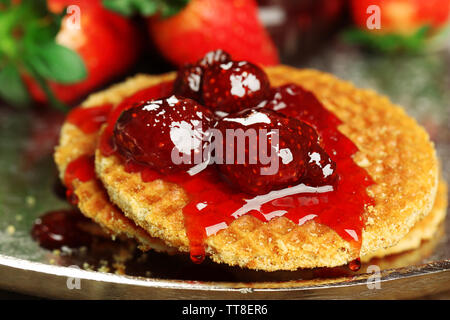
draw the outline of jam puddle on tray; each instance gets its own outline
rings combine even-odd
[[[36,219],[33,225],[31,232],[32,238],[41,246],[48,249],[59,249],[64,246],[71,248],[75,248],[83,246],[88,246],[92,240],[91,234],[83,230],[83,226],[92,224],[91,220],[83,216],[78,210],[72,209],[63,209],[49,212]]]

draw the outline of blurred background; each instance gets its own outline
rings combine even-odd
[[[234,59],[247,60],[264,65],[287,64],[302,68],[316,68],[353,82],[359,87],[372,88],[401,105],[425,127],[436,144],[442,162],[445,179],[450,179],[450,0],[173,0],[0,0],[0,180],[8,182],[0,185],[0,253],[34,261],[47,262],[54,257],[34,243],[28,233],[35,218],[47,211],[68,205],[53,192],[56,175],[51,155],[58,138],[59,130],[66,113],[90,94],[137,73],[161,73],[171,71],[184,64],[194,62],[210,50],[221,48],[229,52]]]
[[[65,112],[91,93],[137,72],[158,73],[171,71],[184,64],[195,62],[208,51],[221,48],[231,53],[234,59],[247,60],[265,65],[274,65],[280,62],[300,67],[314,67],[381,91],[396,100],[398,95],[411,98],[404,103],[416,113],[430,104],[443,106],[445,99],[438,101],[448,90],[448,68],[450,0],[181,0],[0,0],[0,98],[4,104],[22,109],[39,105],[43,109],[48,106]]]
[[[64,114],[92,93],[137,73],[158,73],[169,72],[186,63],[193,63],[209,51],[219,48],[226,50],[237,60],[247,60],[264,65],[287,64],[302,68],[313,68],[332,73],[361,87],[373,88],[404,107],[425,126],[433,138],[440,133],[448,145],[450,69],[450,0],[172,0],[0,0],[0,123],[4,127],[9,118],[32,116],[33,120],[27,126],[31,141],[27,153],[32,162],[48,155],[54,146]]]

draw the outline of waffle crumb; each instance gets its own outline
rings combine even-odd
[[[34,206],[36,203],[36,198],[33,196],[27,196],[25,199],[25,201],[28,207],[34,207]]]
[[[99,272],[104,273],[108,273],[110,272],[110,268],[107,266],[105,265],[100,267],[96,270]]]
[[[9,235],[13,235],[14,234],[16,230],[14,226],[13,225],[9,225],[6,229],[6,231]]]
[[[125,275],[126,267],[124,263],[118,262],[116,262],[112,264],[112,265],[115,271],[114,273],[120,275]]]
[[[84,262],[82,266],[83,269],[89,271],[94,271],[93,265],[92,267],[89,263],[85,262]]]

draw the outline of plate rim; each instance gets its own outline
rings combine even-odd
[[[70,267],[47,264],[9,256],[0,254],[0,266],[7,267],[18,270],[44,273],[53,276],[79,279],[84,280],[97,281],[122,285],[132,285],[141,287],[182,290],[221,291],[234,291],[238,292],[249,291],[261,291],[265,292],[276,291],[302,291],[320,289],[339,288],[366,284],[368,279],[372,274],[366,273],[358,274],[351,277],[341,277],[330,279],[320,279],[324,281],[310,280],[296,280],[280,281],[252,282],[206,281],[150,278],[126,275],[119,275],[111,273],[103,273],[98,271],[84,270],[78,267],[70,266]],[[450,259],[434,261],[424,264],[392,269],[380,270],[380,281],[383,282],[412,277],[418,277],[438,273],[450,272]],[[306,283],[319,282],[315,285],[298,285],[303,282]],[[284,284],[286,286],[276,286]]]

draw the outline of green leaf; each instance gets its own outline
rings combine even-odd
[[[155,14],[159,11],[160,0],[103,0],[103,4],[106,8],[126,16],[130,16],[134,15],[138,13],[145,16],[150,16]]]
[[[135,8],[132,0],[103,0],[103,3],[102,1],[104,7],[110,10],[118,13],[125,16],[130,16],[134,14],[135,12]]]
[[[56,82],[66,84],[75,83],[86,79],[87,75],[87,71],[84,63],[80,56],[75,52],[54,42],[50,42],[46,44],[30,49],[32,53],[27,55],[26,59],[33,67],[38,74],[44,78],[52,80]]]
[[[1,74],[0,93],[5,99],[15,104],[25,104],[31,100],[22,80],[18,70],[28,72],[40,86],[47,96],[50,104],[62,110],[66,107],[58,100],[48,85],[49,80],[62,83],[71,83],[80,81],[86,78],[87,73],[84,63],[77,53],[55,43],[55,38],[60,29],[62,19],[65,13],[53,14],[47,8],[47,0],[22,0],[18,1],[0,0],[0,70]]]
[[[137,12],[144,16],[151,16],[157,13],[159,9],[158,1],[148,1],[136,0],[134,1]]]
[[[26,61],[25,60],[25,64],[26,68],[33,78],[44,92],[48,99],[52,107],[61,111],[66,112],[68,111],[68,107],[58,99],[52,91],[46,79],[40,75],[32,64]]]
[[[161,12],[163,18],[168,18],[176,14],[180,11],[185,7],[186,7],[190,0],[165,0],[167,1],[163,1],[162,5]]]
[[[164,17],[168,17],[177,13],[183,9],[189,2],[191,0],[103,0],[104,7],[121,14],[127,16],[131,16],[137,14],[148,17],[160,13]]]
[[[9,7],[11,4],[11,0],[0,0],[0,5],[1,5],[5,7]]]
[[[361,45],[377,51],[388,53],[399,52],[397,51],[416,52],[422,50],[426,47],[427,36],[431,27],[428,26],[424,26],[415,33],[411,35],[404,35],[392,33],[386,34],[378,34],[359,29],[351,29],[343,33],[344,40],[350,43]]]
[[[26,88],[16,67],[11,64],[7,64],[0,72],[0,95],[4,100],[12,105],[19,106],[25,106],[29,104],[30,100],[29,94]]]

